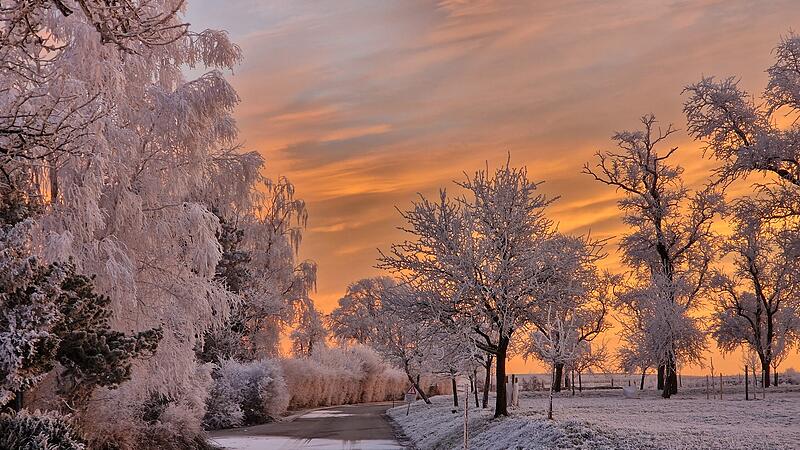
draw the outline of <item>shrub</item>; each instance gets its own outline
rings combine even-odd
[[[258,361],[243,363],[232,360],[223,360],[215,374],[215,381],[207,401],[207,411],[204,421],[206,426],[213,429],[235,427],[243,425],[267,422],[278,417],[286,410],[289,400],[289,396],[280,365],[275,360],[265,359]]]
[[[65,417],[53,412],[42,413],[38,411],[31,413],[23,409],[20,413],[0,415],[0,449],[29,450],[51,449],[70,450],[77,450],[86,448],[84,442],[72,428]]]
[[[282,361],[286,381],[291,397],[289,405],[293,409],[387,400],[401,397],[407,383],[405,375],[400,371],[385,365],[373,350],[360,346],[348,348],[318,348],[310,357],[301,359],[287,359]]]

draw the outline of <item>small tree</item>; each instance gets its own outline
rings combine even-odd
[[[553,419],[552,409],[553,401],[553,396],[556,373],[556,365],[568,366],[574,363],[585,349],[582,345],[584,341],[580,340],[580,320],[578,315],[571,315],[565,319],[559,315],[552,312],[552,308],[548,308],[548,312],[545,323],[535,332],[531,336],[531,344],[526,353],[528,355],[534,355],[549,365],[551,369],[551,378],[548,409],[548,419]]]

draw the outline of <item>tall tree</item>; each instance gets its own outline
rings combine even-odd
[[[712,333],[722,350],[729,352],[745,345],[757,354],[763,374],[763,386],[770,387],[770,369],[776,357],[795,345],[800,337],[799,267],[800,251],[795,244],[793,233],[773,228],[760,210],[758,203],[750,199],[742,199],[734,206],[733,233],[723,246],[724,250],[733,256],[733,271],[729,273],[716,272],[713,282],[717,309],[713,317]]]
[[[710,187],[693,193],[682,184],[682,167],[669,164],[669,158],[677,151],[675,147],[663,151],[659,148],[676,131],[671,125],[664,129],[659,127],[654,116],[648,115],[641,118],[643,130],[617,132],[612,138],[620,149],[616,152],[597,152],[599,163],[594,167],[584,165],[584,173],[624,194],[618,205],[624,214],[623,222],[633,230],[623,236],[619,244],[623,261],[630,269],[625,287],[617,294],[617,302],[629,318],[623,336],[628,351],[634,350],[642,354],[639,359],[656,361],[663,384],[663,397],[668,398],[677,391],[677,364],[698,361],[705,347],[705,339],[698,322],[690,313],[699,306],[701,296],[708,286],[710,267],[714,254],[711,220],[721,208],[721,196]]]
[[[392,246],[389,252],[381,254],[379,265],[422,291],[434,287],[438,293],[433,299],[432,309],[437,309],[457,327],[468,326],[478,337],[475,341],[480,349],[495,356],[497,389],[495,416],[508,416],[505,382],[507,358],[514,333],[530,324],[543,284],[555,274],[545,255],[552,250],[545,244],[553,237],[553,223],[544,216],[544,209],[550,202],[538,189],[539,184],[530,180],[526,168],[513,168],[508,164],[491,173],[481,169],[457,184],[466,194],[452,200],[443,189],[440,193],[439,202],[432,202],[422,196],[409,211],[401,213],[408,226],[403,229],[412,239]]]

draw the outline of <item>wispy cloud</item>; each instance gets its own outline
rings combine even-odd
[[[527,164],[533,178],[547,181],[541,188],[550,195],[562,197],[549,211],[563,231],[609,237],[624,233],[615,205],[616,193],[579,173],[583,163],[592,160],[594,151],[609,148],[611,132],[636,126],[639,115],[652,112],[664,122],[683,127],[681,89],[704,74],[739,75],[751,91],[762,89],[775,42],[800,19],[795,0],[760,1],[756,8],[751,0],[629,0],[503,1],[483,0],[409,1],[265,2],[256,0],[203,1],[191,2],[190,17],[197,27],[227,28],[244,49],[245,61],[231,78],[243,100],[236,114],[246,144],[265,153],[271,173],[287,175],[296,183],[299,195],[306,199],[311,216],[302,254],[320,262],[319,305],[328,311],[349,282],[374,273],[375,251],[402,237],[395,207],[406,208],[418,192],[430,195],[467,171],[503,163],[509,151],[515,164]],[[699,146],[682,134],[675,141],[689,184],[696,185],[706,177],[711,163],[701,159]]]

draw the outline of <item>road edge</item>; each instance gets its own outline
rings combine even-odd
[[[387,422],[390,426],[395,436],[395,440],[404,448],[410,450],[417,450],[417,448],[414,444],[412,440],[406,435],[401,425],[390,416],[388,410],[381,415]]]

